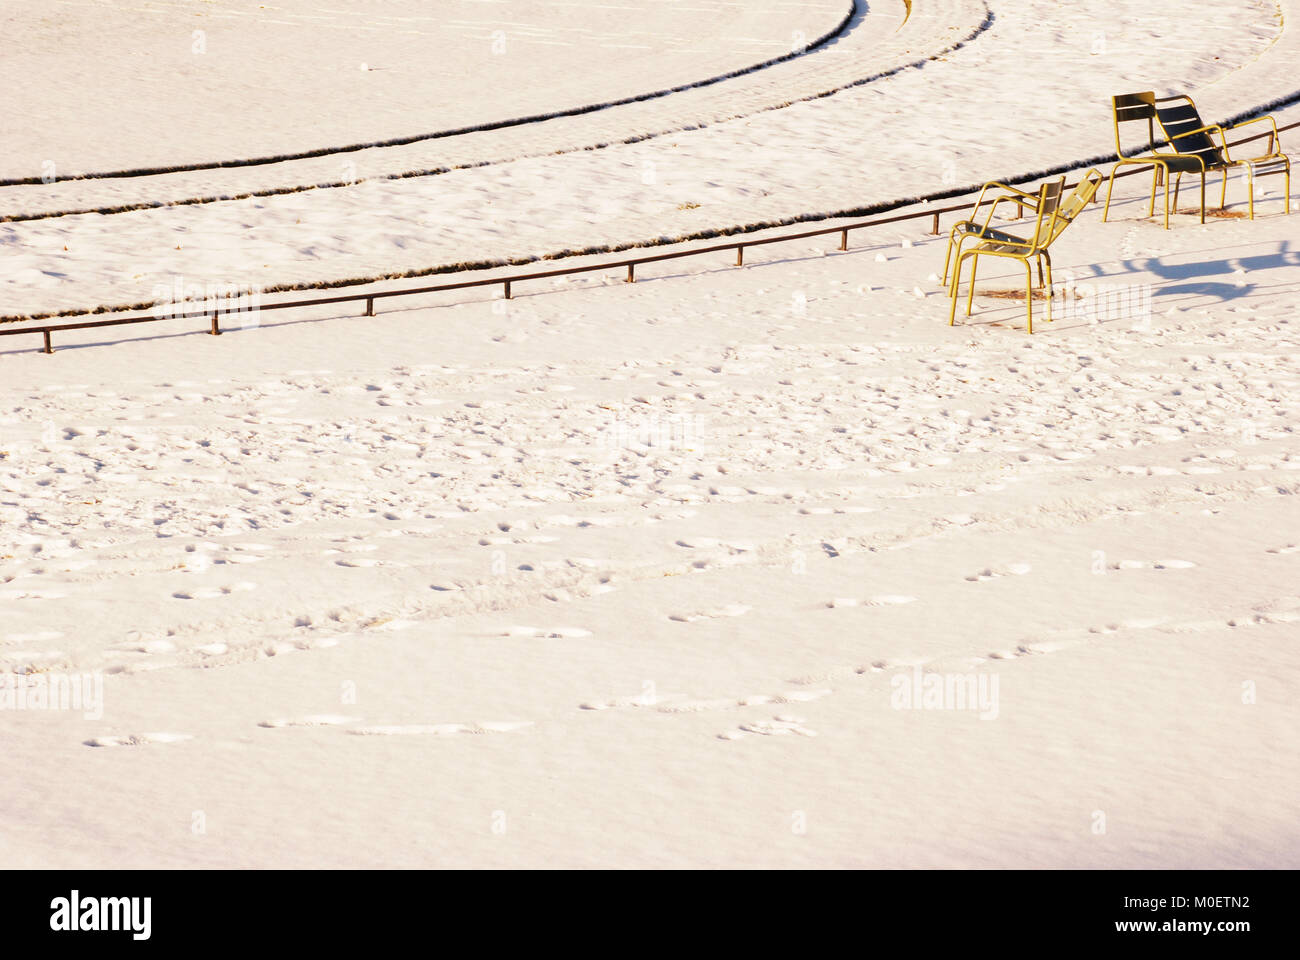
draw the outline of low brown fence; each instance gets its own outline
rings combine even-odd
[[[839,250],[848,250],[849,232],[887,224],[929,218],[932,222],[931,235],[940,234],[940,215],[971,210],[966,203],[884,217],[877,217],[836,226],[749,240],[735,240],[691,249],[549,270],[407,288],[292,300],[258,305],[257,312],[346,303],[365,303],[365,316],[374,316],[376,300],[500,285],[506,298],[512,298],[514,285],[533,280],[599,271],[626,270],[626,282],[635,282],[637,266],[688,257],[734,252],[737,266],[743,266],[746,248],[840,234]],[[45,324],[0,330],[0,337],[41,334],[44,353],[53,353],[52,336],[56,332],[195,318],[208,319],[210,335],[221,335],[221,316],[242,312],[206,306],[201,310],[177,312],[173,303],[164,317],[155,313],[55,324]],[[1273,136],[1269,132],[1227,144],[1234,147]],[[1151,167],[1135,167],[1115,174],[1120,177],[1146,173]],[[1278,128],[1279,132],[1300,127],[1300,121]]]

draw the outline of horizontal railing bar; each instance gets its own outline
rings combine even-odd
[[[406,288],[260,304],[254,308],[221,310],[219,306],[190,311],[122,317],[109,319],[0,329],[0,337],[42,333],[48,348],[50,332],[183,319],[213,318],[214,313],[229,316],[262,311],[367,301],[367,316],[372,315],[373,300],[502,285],[509,297],[511,285],[517,282],[623,268],[632,270],[639,265],[727,251],[737,251],[739,265],[745,248],[843,233],[841,249],[845,249],[848,231],[930,217],[936,218],[941,214],[973,210],[996,201],[989,199],[977,202],[974,208],[965,203],[931,208],[925,200],[916,203],[925,208],[915,212],[875,218],[802,232],[748,240],[735,240],[671,252],[528,273]],[[1139,156],[1124,159],[1137,162],[1152,158],[1153,163],[1114,173],[1116,178],[1138,175],[1154,165],[1155,158]],[[1258,140],[1274,137],[1274,132],[1269,130],[1257,135],[1228,143],[1227,147],[1236,147]],[[1299,121],[1277,128],[1278,133],[1300,127]],[[1077,181],[1064,187],[1071,190]]]

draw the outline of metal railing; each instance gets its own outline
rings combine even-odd
[[[749,240],[739,240],[671,252],[555,269],[407,288],[293,300],[260,305],[255,308],[258,312],[365,301],[365,316],[374,316],[376,300],[500,285],[507,300],[513,297],[513,285],[532,280],[610,270],[626,270],[625,282],[635,282],[637,266],[670,260],[735,251],[737,266],[743,266],[746,248],[840,234],[839,250],[848,250],[849,232],[887,224],[929,218],[933,221],[930,235],[940,235],[940,215],[971,210],[968,203],[928,209],[905,214],[867,219],[837,226]],[[221,335],[221,316],[245,312],[237,309],[206,306],[200,310],[177,312],[172,303],[167,314],[160,316],[157,312],[107,319],[32,326],[0,330],[0,337],[39,334],[43,337],[42,353],[53,354],[52,335],[56,332],[184,319],[208,319],[210,335]],[[1233,147],[1274,136],[1271,131],[1226,144]],[[1146,173],[1149,166],[1115,173],[1116,178]],[[1278,128],[1279,132],[1300,127],[1299,121]],[[989,198],[979,206],[995,202]]]

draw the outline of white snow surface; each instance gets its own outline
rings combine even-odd
[[[0,338],[0,692],[81,674],[102,678],[103,710],[0,709],[0,742],[14,774],[0,782],[0,865],[25,867],[464,866],[1291,867],[1300,866],[1295,731],[1300,723],[1300,251],[1277,176],[1260,181],[1254,222],[1244,218],[1246,183],[1231,178],[1228,214],[1200,224],[1184,191],[1169,232],[1146,214],[1143,177],[1118,180],[1109,224],[1093,204],[1052,249],[1057,282],[1069,295],[1027,335],[1016,265],[982,264],[973,315],[949,327],[941,238],[922,219],[854,234],[755,248],[738,270],[722,255],[647,266],[627,285],[615,271],[520,284],[509,302],[484,289],[381,304],[377,318],[338,306],[262,313],[211,338],[193,320],[58,334],[50,357],[30,338]],[[349,156],[363,178],[443,164],[489,162],[473,169],[264,198],[0,223],[0,315],[138,301],[159,283],[308,281],[650,237],[883,201],[1109,152],[1111,93],[1188,91],[1215,120],[1294,92],[1300,9],[1294,1],[1178,4],[922,1],[872,4],[828,47],[720,84],[577,117],[312,160],[147,177],[0,187],[0,215],[290,187],[332,178]],[[847,3],[467,3],[278,2],[139,4],[0,5],[0,21],[25,50],[0,68],[25,93],[4,108],[0,177],[36,176],[48,154],[78,171],[223,159],[393,137],[634,94],[742,68],[834,27]],[[985,692],[984,703],[901,702],[931,682]],[[811,101],[779,106],[913,61],[924,64]],[[209,32],[201,64],[189,50],[195,23]],[[145,77],[127,46],[159,53]],[[500,20],[507,52],[489,51]]]

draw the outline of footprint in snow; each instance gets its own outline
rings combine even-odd
[[[994,660],[1007,660],[1019,658],[1025,656],[1032,655],[1038,652],[1030,645],[1026,644],[1003,650],[992,651],[988,653],[987,659]]]
[[[717,738],[725,740],[737,740],[749,734],[767,736],[775,736],[795,734],[806,737],[815,737],[817,732],[805,726],[806,719],[783,714],[777,715],[769,720],[760,720],[743,723],[737,728],[719,734]]]
[[[1023,563],[1013,563],[1000,568],[986,568],[975,574],[966,577],[965,580],[969,582],[980,582],[1010,575],[1021,576],[1029,573],[1032,569],[1031,565]]]
[[[156,732],[116,737],[98,737],[83,741],[85,745],[96,747],[136,746],[152,744],[181,742],[193,739],[192,735],[162,732]]]
[[[911,669],[915,667],[922,667],[930,663],[929,659],[921,657],[914,657],[910,658],[878,659],[867,665],[856,667],[854,672],[859,675],[882,672],[894,669]]]
[[[58,639],[65,635],[60,631],[48,630],[31,633],[13,633],[5,635],[3,643],[40,643]]]
[[[0,599],[13,600],[30,600],[53,599],[63,598],[65,594],[57,592],[45,591],[31,591],[18,589],[20,590],[16,590],[0,591]]]
[[[1123,560],[1108,565],[1111,570],[1125,570],[1148,569],[1162,570],[1181,569],[1188,569],[1196,567],[1194,562],[1177,559],[1155,561]]]
[[[175,591],[171,596],[178,599],[213,599],[239,592],[255,590],[258,586],[254,583],[244,581],[228,587],[201,588],[187,591]]]
[[[808,702],[828,695],[833,691],[825,688],[812,689],[788,690],[774,694],[757,694],[733,699],[691,700],[667,703],[658,707],[659,712],[670,713],[690,713],[729,709],[758,705]]]
[[[599,711],[614,708],[652,706],[656,705],[671,697],[656,696],[653,692],[646,692],[639,695],[615,698],[604,700],[587,701],[580,704],[579,708],[583,710]]]
[[[311,715],[295,718],[281,718],[263,721],[259,722],[258,726],[268,728],[306,727],[342,725],[358,722],[359,718],[341,715],[321,714],[319,715]]]
[[[349,728],[347,732],[354,735],[367,736],[440,735],[502,733],[511,732],[533,726],[533,721],[482,721],[468,724],[460,723],[417,724],[403,725],[375,725]]]
[[[855,598],[836,598],[826,602],[826,606],[830,608],[843,608],[863,606],[873,607],[878,606],[901,605],[916,602],[917,598],[909,595],[881,595],[863,600]]]
[[[710,619],[741,616],[750,611],[751,607],[741,604],[732,604],[721,607],[694,613],[670,615],[668,619],[675,622],[691,623],[703,619]]]

